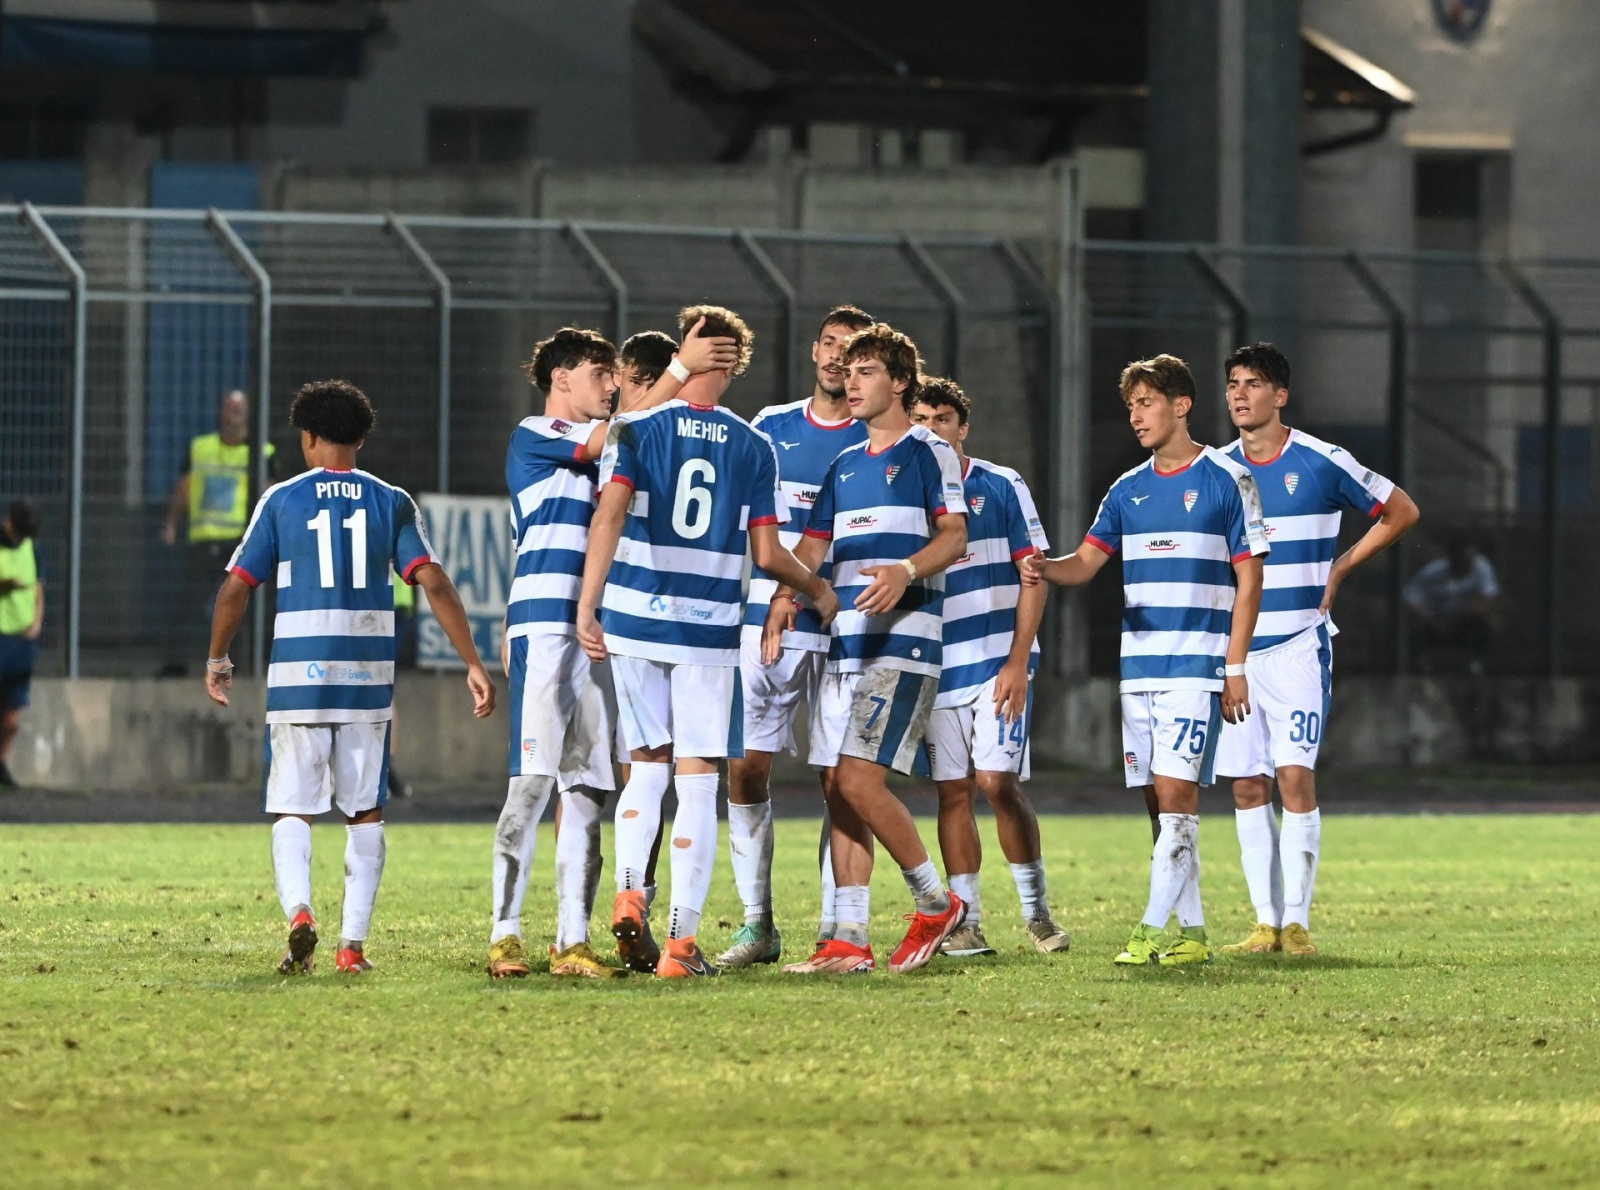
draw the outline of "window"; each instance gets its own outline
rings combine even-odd
[[[524,108],[433,107],[428,110],[427,131],[427,162],[434,165],[494,165],[513,164],[527,159],[531,154],[533,112]]]
[[[0,160],[47,161],[76,160],[84,155],[86,120],[83,112],[71,109],[36,106],[0,106]]]

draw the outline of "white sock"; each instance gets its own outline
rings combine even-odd
[[[1201,858],[1198,848],[1198,840],[1197,835],[1194,855],[1189,872],[1175,906],[1180,928],[1194,928],[1205,926],[1200,892]]]
[[[771,801],[764,801],[751,805],[729,803],[728,810],[730,854],[736,887],[744,908],[746,922],[757,922],[770,925],[772,921],[771,874],[774,840]]]
[[[506,800],[497,824],[493,850],[494,921],[491,933],[491,944],[509,935],[521,935],[520,916],[534,855],[538,825],[555,784],[554,778],[539,776],[516,776],[509,779]]]
[[[1032,921],[1050,916],[1046,877],[1042,858],[1025,863],[1009,865],[1019,896],[1024,921]]]
[[[902,875],[916,903],[918,911],[924,913],[943,913],[949,909],[949,899],[931,859],[912,869],[901,869]]]
[[[283,817],[275,821],[272,827],[272,856],[277,891],[286,919],[292,919],[296,910],[303,906],[309,909],[311,904],[311,824],[298,817]]]
[[[1154,929],[1165,929],[1169,919],[1187,881],[1197,848],[1198,816],[1162,813],[1159,817],[1159,833],[1151,857],[1151,877],[1149,898],[1143,922]]]
[[[562,820],[555,847],[557,902],[557,924],[556,945],[558,952],[589,940],[589,925],[602,861],[600,839],[604,793],[586,788],[575,788],[561,791]]]
[[[1251,809],[1236,810],[1236,825],[1241,854],[1241,861],[1257,921],[1277,928],[1282,925],[1283,902],[1278,827],[1271,803]]]
[[[973,927],[980,927],[982,918],[978,873],[951,874],[948,879],[949,890],[959,896],[967,906],[965,925]]]
[[[379,821],[347,826],[347,846],[345,856],[345,890],[340,937],[342,942],[363,943],[368,935],[374,906],[386,859],[386,843],[383,823]]]
[[[1320,857],[1320,837],[1321,831],[1320,808],[1315,808],[1305,815],[1283,811],[1280,849],[1283,877],[1284,925],[1297,924],[1309,929],[1309,914]]]
[[[819,863],[821,898],[818,933],[819,938],[834,936],[838,916],[836,887],[831,856],[831,824],[828,812],[824,809],[819,847]]]
[[[714,871],[717,846],[717,773],[687,775],[679,774],[675,779],[678,807],[670,832],[671,908],[669,920],[669,937],[679,939],[695,936]]]
[[[837,914],[837,927],[833,935],[837,939],[862,947],[868,946],[868,927],[870,919],[870,887],[863,885],[853,886],[840,886],[836,889],[835,902]]]
[[[662,802],[672,776],[671,765],[664,763],[634,762],[631,768],[630,778],[620,795],[615,814],[616,879],[618,891],[644,888],[650,852],[660,824]]]

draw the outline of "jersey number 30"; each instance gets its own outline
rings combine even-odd
[[[349,531],[351,536],[352,588],[363,589],[367,587],[367,511],[363,508],[354,511],[351,516],[341,522],[341,527]],[[307,522],[306,527],[316,532],[320,583],[322,588],[333,588],[335,584],[332,544],[332,526],[330,510],[325,508]]]
[[[713,494],[709,487],[698,485],[696,481],[702,479],[709,484],[714,484],[717,478],[715,466],[708,460],[692,459],[685,462],[680,469],[677,482],[671,521],[673,530],[682,538],[688,540],[698,539],[707,533],[711,525]]]

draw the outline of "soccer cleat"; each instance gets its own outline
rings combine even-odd
[[[551,956],[549,972],[552,976],[569,976],[593,978],[612,978],[625,977],[629,971],[606,965],[587,942],[581,942]]]
[[[830,939],[820,943],[812,955],[807,960],[787,965],[782,969],[786,973],[806,975],[811,974],[842,974],[869,973],[875,970],[875,960],[869,945],[864,947],[839,939]]]
[[[616,894],[611,931],[616,940],[619,959],[627,969],[644,973],[656,972],[661,952],[650,932],[645,895],[642,890],[627,890]]]
[[[1181,928],[1178,936],[1162,948],[1157,958],[1158,965],[1165,967],[1208,963],[1212,961],[1212,953],[1203,927]]]
[[[1313,942],[1306,927],[1297,923],[1291,923],[1284,926],[1280,934],[1282,952],[1293,957],[1308,957],[1317,954],[1317,948]]]
[[[342,973],[359,974],[373,970],[373,965],[365,958],[363,949],[359,946],[342,945],[336,955],[336,970]]]
[[[953,931],[939,947],[939,953],[952,957],[969,957],[997,954],[996,950],[988,944],[980,925],[964,925]]]
[[[718,966],[725,968],[748,968],[755,965],[776,963],[781,958],[782,944],[781,934],[772,925],[755,922],[747,922],[734,934],[731,946],[715,960]]]
[[[1114,958],[1113,962],[1120,965],[1135,966],[1143,966],[1154,965],[1165,945],[1165,932],[1140,922],[1133,930],[1123,951]]]
[[[892,973],[906,973],[926,965],[937,952],[945,940],[962,926],[967,912],[966,904],[956,893],[948,892],[950,905],[944,913],[926,914],[918,911],[905,917],[911,924],[904,939],[890,956],[889,968]]]
[[[665,952],[660,957],[655,968],[656,978],[681,978],[718,975],[719,971],[707,961],[701,952],[694,937],[677,939],[668,938]]]
[[[1273,952],[1282,949],[1280,932],[1278,928],[1263,922],[1257,922],[1250,933],[1241,941],[1219,948],[1223,954],[1256,954]]]
[[[487,968],[488,975],[494,979],[526,977],[530,972],[531,966],[519,935],[509,934],[490,944]]]
[[[1071,936],[1047,914],[1030,920],[1026,924],[1026,928],[1035,949],[1041,953],[1066,953],[1071,947]]]
[[[291,922],[286,951],[278,966],[280,973],[286,975],[311,974],[314,964],[314,953],[318,940],[314,918],[309,909],[303,907],[295,915]]]

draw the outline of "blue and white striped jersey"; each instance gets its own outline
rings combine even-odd
[[[1000,672],[1009,656],[1016,628],[1016,610],[1021,592],[1018,560],[1049,548],[1029,487],[1016,471],[970,457],[964,481],[968,531],[967,553],[945,572],[943,663],[936,708],[957,707],[974,702],[983,686]],[[1039,653],[1036,641],[1030,653],[1030,674],[1037,666]]]
[[[622,535],[601,604],[606,646],[617,654],[667,662],[733,666],[738,664],[743,570],[750,526],[783,523],[788,518],[778,487],[776,459],[771,441],[723,406],[695,406],[677,399],[653,409],[614,418],[601,461],[600,483],[625,483],[633,492]]]
[[[1345,450],[1293,428],[1278,455],[1262,463],[1248,458],[1240,440],[1227,447],[1226,456],[1248,467],[1258,483],[1272,551],[1265,564],[1262,604],[1250,652],[1263,653],[1284,644],[1323,621],[1320,607],[1336,552],[1342,511],[1349,508],[1369,518],[1379,516],[1394,491],[1393,482],[1356,462]]]
[[[276,613],[268,679],[267,722],[310,724],[387,721],[392,717],[395,641],[391,567],[408,583],[418,567],[438,560],[428,540],[419,511],[409,495],[366,472],[314,469],[265,491],[228,568],[252,587],[275,577]]]
[[[810,398],[797,402],[767,407],[757,414],[751,425],[770,436],[777,450],[779,481],[790,519],[779,534],[785,546],[793,549],[802,536],[819,488],[832,462],[844,448],[866,441],[866,424],[851,417],[837,423],[817,419]],[[758,568],[753,567],[745,610],[745,634],[759,640],[777,583]],[[797,617],[795,630],[784,632],[783,647],[826,653],[831,640],[813,609],[802,607]],[[819,572],[825,578],[831,578],[831,566],[825,561]]]
[[[951,447],[922,426],[913,426],[896,443],[875,455],[866,442],[845,450],[835,459],[818,492],[805,535],[832,541],[833,586],[842,607],[833,624],[828,670],[835,673],[860,672],[870,665],[933,676],[941,671],[945,577],[941,574],[911,581],[894,610],[872,617],[855,610],[854,602],[872,580],[861,572],[864,567],[899,563],[920,551],[933,536],[935,520],[946,513],[966,513],[959,460]]]
[[[1125,603],[1121,641],[1121,691],[1126,693],[1187,689],[1221,690],[1236,587],[1234,563],[1270,552],[1256,483],[1248,470],[1212,447],[1205,447],[1189,465],[1168,474],[1156,470],[1153,458],[1121,476],[1106,494],[1086,541],[1110,554],[1122,550]]]
[[[525,418],[513,432],[507,451],[506,480],[511,500],[511,516],[516,535],[516,567],[508,597],[506,636],[553,634],[573,635],[589,531],[596,498],[598,467],[583,456],[596,421],[576,423],[545,416]]]

